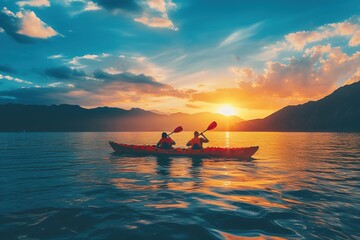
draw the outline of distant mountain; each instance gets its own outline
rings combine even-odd
[[[235,125],[231,130],[254,131],[343,131],[347,132],[351,131],[360,132],[360,81],[349,85],[343,86],[324,98],[317,101],[312,101],[301,105],[293,106],[288,106],[274,113],[263,119],[244,121]]]
[[[205,113],[189,114],[181,113],[177,113],[169,115],[156,113],[137,108],[127,110],[116,108],[102,107],[91,109],[86,109],[76,105],[53,105],[49,106],[35,105],[8,104],[0,105],[0,131],[95,131],[169,131],[180,125],[186,130],[204,130],[211,121],[218,121],[218,128],[215,130],[228,130],[228,128],[243,119],[234,116],[228,117],[219,114]]]

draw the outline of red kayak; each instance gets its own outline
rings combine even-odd
[[[259,148],[258,146],[247,147],[239,148],[228,148],[210,147],[199,150],[187,149],[182,148],[164,149],[157,148],[156,146],[146,145],[136,145],[122,144],[110,141],[109,143],[115,152],[120,154],[141,155],[167,156],[186,156],[193,157],[217,157],[240,158],[249,158],[254,155]]]

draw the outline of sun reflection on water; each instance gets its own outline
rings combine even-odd
[[[326,147],[322,151],[320,141],[336,142],[336,138],[332,139],[333,135],[319,134],[320,138],[316,139],[306,134],[292,134],[290,138],[283,134],[272,133],[266,134],[220,132],[206,135],[211,139],[210,146],[218,145],[229,147],[260,145],[261,150],[255,155],[255,159],[246,160],[201,158],[200,159],[181,157],[164,158],[148,157],[128,158],[116,157],[108,163],[112,164],[113,177],[110,183],[118,190],[135,191],[146,196],[137,199],[144,207],[162,210],[181,210],[199,213],[198,220],[202,222],[211,222],[206,214],[201,216],[202,211],[209,211],[213,214],[222,214],[226,217],[219,217],[219,224],[237,226],[224,231],[216,230],[224,239],[278,239],[299,238],[297,231],[288,230],[290,225],[293,229],[304,224],[293,217],[300,213],[304,214],[311,209],[317,209],[319,216],[311,220],[311,213],[308,220],[320,225],[328,225],[329,221],[322,222],[319,220],[333,218],[328,209],[331,205],[326,202],[335,198],[344,198],[340,193],[349,193],[349,187],[339,184],[339,179],[357,178],[352,171],[351,174],[339,171],[339,161],[333,161],[333,157],[339,155],[337,148]],[[243,235],[245,230],[240,231],[245,218],[251,222],[256,219],[263,223],[246,226],[250,229],[254,228],[254,234]],[[279,237],[278,231],[288,236],[284,238]],[[269,215],[273,217],[271,223],[267,223]],[[351,162],[342,162],[351,167]],[[333,224],[340,221],[333,219]],[[338,207],[335,203],[332,207]],[[215,227],[210,224],[209,228]]]

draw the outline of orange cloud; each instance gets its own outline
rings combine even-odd
[[[170,28],[174,30],[177,30],[177,28],[175,28],[171,20],[170,20],[166,17],[158,17],[144,16],[142,17],[133,19],[135,20],[135,21],[151,27],[160,28]]]
[[[165,0],[148,0],[148,4],[150,8],[155,9],[161,12],[166,12],[166,4]]]
[[[20,19],[21,19],[21,26],[17,33],[28,36],[34,38],[40,38],[44,39],[52,37],[58,35],[58,34],[54,29],[49,26],[48,26],[39,18],[36,15],[33,11],[29,11],[25,10],[26,11],[19,12],[15,15]]]
[[[285,36],[286,41],[290,44],[290,48],[291,47],[298,51],[302,50],[305,46],[311,43],[318,42],[331,37],[340,36],[350,37],[349,46],[358,46],[360,43],[360,33],[359,18],[354,18],[349,20],[339,23],[328,24],[318,28],[314,31],[302,31],[289,34]]]
[[[349,81],[355,81],[359,75],[360,67],[360,52],[349,55],[341,51],[339,47],[332,48],[328,45],[323,46],[319,45],[305,50],[304,55],[298,58],[292,57],[287,64],[276,62],[268,62],[262,73],[257,73],[251,68],[241,68],[233,67],[229,70],[237,75],[238,84],[238,88],[227,88],[217,89],[213,91],[194,93],[191,98],[191,101],[218,103],[228,102],[236,105],[241,108],[264,109],[275,109],[290,104],[296,104],[321,97],[329,93],[339,86]]]
[[[177,32],[178,28],[174,26],[173,22],[169,19],[168,14],[168,10],[173,8],[177,5],[170,0],[148,0],[147,2],[148,8],[143,14],[143,16],[135,18],[134,17],[134,21],[141,23],[150,27],[159,28],[168,28],[173,30]]]

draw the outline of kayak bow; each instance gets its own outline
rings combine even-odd
[[[187,149],[181,148],[165,149],[161,149],[154,146],[148,145],[135,145],[123,144],[110,141],[109,143],[115,152],[120,154],[141,155],[167,156],[176,156],[213,157],[243,158],[249,158],[254,155],[259,148],[258,146],[247,147],[239,148],[228,148],[210,147],[199,150]]]

